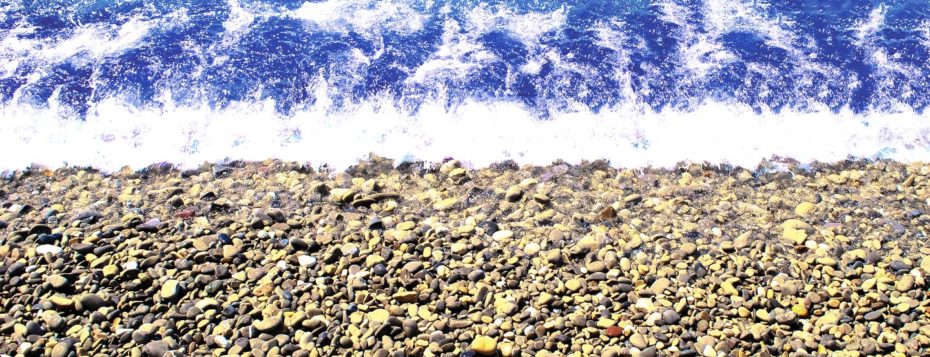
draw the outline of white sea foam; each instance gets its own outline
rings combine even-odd
[[[930,20],[923,22],[919,28],[919,32],[921,35],[921,42],[925,48],[930,49]]]
[[[920,78],[925,70],[901,60],[900,49],[883,42],[879,33],[886,26],[886,19],[888,8],[882,4],[873,9],[868,15],[849,29],[854,33],[855,40],[854,44],[862,49],[867,56],[867,62],[875,67],[875,75],[873,80],[878,83],[878,95],[890,105],[902,108],[907,107],[906,101],[914,97],[927,94],[915,92],[908,83],[899,84],[895,83],[902,77],[915,80]],[[919,35],[922,27],[918,26],[913,29]],[[896,90],[900,86],[900,91]]]
[[[615,20],[611,22],[602,22],[594,26],[594,32],[596,33],[598,41],[596,44],[601,47],[612,50],[615,55],[613,59],[615,69],[613,75],[614,79],[618,81],[619,85],[619,90],[623,95],[624,98],[636,98],[637,96],[633,87],[633,75],[628,69],[631,65],[631,55],[625,45],[628,40],[626,34],[622,31],[626,24],[620,20]]]
[[[563,28],[566,16],[564,7],[548,12],[539,12],[517,13],[504,6],[489,7],[484,5],[470,9],[462,22],[450,17],[445,20],[443,26],[444,30],[441,43],[435,52],[430,55],[429,59],[417,67],[407,82],[425,84],[434,79],[461,79],[498,58],[480,43],[479,37],[495,31],[500,31],[520,41],[528,52],[527,63],[518,70],[533,74],[537,73],[545,62],[560,62],[560,56],[539,44],[543,34]],[[443,12],[452,11],[446,7]]]
[[[34,163],[50,166],[87,165],[111,171],[126,165],[137,167],[159,162],[171,162],[187,167],[225,159],[259,160],[277,158],[345,168],[371,152],[388,157],[436,161],[452,156],[478,167],[510,158],[520,163],[547,164],[559,159],[574,162],[607,158],[613,165],[626,167],[669,166],[681,161],[706,161],[755,167],[762,159],[777,155],[803,161],[832,161],[855,157],[885,157],[905,161],[930,161],[930,124],[920,115],[911,113],[860,115],[844,112],[791,112],[756,114],[746,107],[710,103],[692,111],[651,113],[634,108],[615,109],[596,113],[581,111],[556,115],[542,122],[518,104],[469,102],[450,112],[441,103],[427,105],[413,115],[381,102],[371,102],[348,111],[334,113],[324,106],[283,118],[274,113],[273,103],[241,103],[222,110],[173,106],[159,110],[135,110],[112,100],[99,104],[84,121],[62,119],[55,110],[18,105],[0,109],[0,151],[10,154],[0,157],[1,169],[19,169]]]
[[[328,0],[320,2],[304,2],[300,8],[290,12],[290,16],[304,20],[319,27],[324,30],[338,32],[356,31],[366,34],[373,34],[385,30],[390,30],[400,32],[414,32],[421,29],[426,16],[412,8],[409,3],[402,1],[333,0],[332,0]]]
[[[860,21],[850,29],[855,33],[856,45],[860,47],[866,45],[870,41],[870,37],[880,30],[884,25],[887,8],[883,3],[870,11],[869,16]]]
[[[57,64],[68,60],[85,61],[96,61],[102,58],[115,56],[132,49],[140,44],[153,28],[166,28],[188,21],[186,11],[180,10],[158,19],[148,19],[138,15],[132,17],[120,25],[106,24],[90,24],[77,27],[70,35],[60,38],[41,38],[26,36],[37,30],[37,28],[23,25],[12,29],[0,39],[0,78],[9,77],[21,63],[44,64]],[[41,73],[33,72],[34,76],[41,76]],[[48,66],[41,66],[38,68],[48,68]]]
[[[731,53],[719,42],[721,36],[733,32],[748,32],[759,36],[766,45],[786,50],[797,60],[805,62],[804,51],[796,46],[799,41],[790,19],[768,16],[766,9],[769,5],[762,1],[726,0],[703,0],[699,14],[692,14],[689,9],[675,1],[661,1],[656,4],[661,10],[661,20],[679,26],[682,44],[680,48],[681,59],[687,70],[694,74],[695,78],[702,78],[713,71],[738,60],[735,54]],[[699,27],[689,17],[696,16],[702,20]]]
[[[501,6],[490,7],[484,5],[475,7],[467,13],[465,27],[470,33],[483,34],[496,30],[505,32],[519,40],[525,45],[531,47],[537,45],[543,34],[564,28],[566,19],[566,8],[561,8],[547,12],[532,12],[518,13],[507,7]]]
[[[413,75],[407,79],[407,83],[427,83],[436,78],[445,78],[460,79],[466,77],[474,69],[487,62],[496,58],[493,54],[489,52],[477,41],[473,35],[463,31],[458,23],[453,20],[447,20],[444,25],[444,32],[442,36],[442,42],[436,51],[430,55],[429,59],[417,67]]]
[[[226,0],[230,10],[229,18],[222,23],[226,32],[236,32],[247,28],[252,24],[256,17],[253,13],[241,6],[239,0]]]

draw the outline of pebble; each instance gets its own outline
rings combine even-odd
[[[74,350],[74,340],[67,338],[62,340],[58,341],[52,349],[49,355],[51,357],[66,357],[70,355]]]
[[[298,262],[301,267],[311,267],[316,265],[317,261],[316,257],[305,255],[301,255],[299,256],[298,257]]]
[[[160,357],[167,356],[173,348],[169,342],[164,340],[159,340],[146,343],[142,349],[143,353],[147,356],[156,357]]]
[[[580,279],[572,279],[565,282],[565,286],[569,291],[573,291],[573,292],[577,291],[581,289],[583,285],[583,281]]]
[[[913,289],[915,284],[915,280],[912,275],[906,274],[901,277],[895,284],[895,289],[900,292],[907,292]]]
[[[160,298],[167,300],[172,300],[177,298],[181,294],[182,290],[179,281],[172,279],[163,283],[160,290]]]
[[[36,247],[36,254],[44,255],[45,254],[57,255],[61,253],[63,249],[57,246],[46,244],[43,245],[40,245]]]
[[[629,341],[631,345],[637,348],[642,349],[646,348],[648,346],[648,342],[645,337],[638,333],[634,333],[634,334],[630,336]]]
[[[281,328],[283,324],[283,320],[282,316],[278,315],[274,315],[265,318],[261,320],[255,321],[252,326],[259,332],[273,332]]]
[[[497,349],[498,341],[494,338],[486,336],[480,335],[475,337],[471,344],[471,348],[477,353],[483,355],[492,355],[496,353]]]
[[[681,319],[679,314],[673,309],[667,309],[663,311],[662,316],[664,322],[669,325],[673,325],[678,323]]]
[[[47,280],[52,288],[56,290],[60,290],[66,287],[69,283],[68,279],[60,275],[57,274],[53,274],[48,276]]]
[[[685,256],[689,256],[695,254],[697,250],[697,245],[693,243],[690,242],[686,242],[681,245],[680,249],[683,255]]]
[[[6,237],[0,247],[0,336],[0,355],[179,355],[328,356],[360,354],[379,356],[653,356],[657,355],[704,356],[775,354],[804,355],[920,355],[930,338],[930,302],[925,292],[930,252],[920,235],[930,183],[930,166],[889,161],[813,164],[803,169],[782,162],[777,170],[686,164],[670,169],[629,170],[591,163],[520,168],[506,164],[473,171],[452,160],[437,172],[433,167],[401,167],[374,158],[344,172],[316,172],[303,164],[274,161],[220,165],[181,172],[170,169],[102,173],[74,168],[51,171],[51,176],[14,174],[0,184]]]
[[[809,202],[803,202],[799,204],[798,204],[795,209],[795,213],[799,216],[803,217],[806,216],[813,211],[814,207],[815,207],[813,203]]]
[[[75,305],[78,310],[88,311],[92,311],[97,310],[107,304],[103,298],[96,294],[91,293],[87,293],[80,296],[77,301]]]
[[[529,256],[534,256],[540,252],[541,248],[539,244],[531,242],[532,243],[527,243],[523,248],[525,254]]]
[[[457,205],[459,203],[457,198],[448,198],[436,202],[432,207],[436,210],[443,211],[451,209]]]
[[[515,235],[512,231],[508,230],[498,230],[492,234],[492,238],[497,241],[501,241],[506,240],[511,238]]]
[[[865,314],[863,318],[867,321],[875,321],[881,319],[884,313],[880,310],[874,310]]]

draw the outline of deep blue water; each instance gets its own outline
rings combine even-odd
[[[740,103],[762,112],[829,110],[863,112],[911,110],[923,113],[930,104],[930,4],[925,0],[878,1],[872,0],[806,1],[793,0],[549,1],[253,1],[222,3],[210,1],[13,1],[0,5],[0,105],[56,106],[81,118],[102,101],[115,98],[137,108],[156,108],[169,104],[224,108],[234,103],[270,100],[283,115],[318,104],[322,92],[334,109],[383,98],[412,111],[423,103],[440,101],[451,108],[466,101],[515,101],[542,117],[558,112],[588,108],[594,111],[631,104],[652,110],[687,110],[705,102]]]

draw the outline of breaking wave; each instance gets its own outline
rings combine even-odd
[[[930,103],[930,4],[924,1],[779,2],[762,0],[542,1],[275,1],[181,2],[103,1],[68,4],[16,0],[0,5],[0,151],[0,168],[9,169],[36,163],[52,166],[87,165],[108,169],[167,161],[187,165],[230,158],[258,160],[271,157],[345,167],[371,152],[402,160],[438,160],[451,156],[479,165],[507,159],[528,163],[605,159],[622,166],[670,165],[681,160],[726,162],[750,167],[775,154],[804,161],[844,159],[849,156],[929,161],[930,127],[925,111]]]

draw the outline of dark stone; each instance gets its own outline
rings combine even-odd
[[[470,281],[475,282],[482,280],[485,276],[485,272],[483,270],[477,269],[468,273],[467,277]]]
[[[39,224],[34,226],[28,231],[28,235],[34,235],[32,234],[38,235],[49,234],[53,233],[50,227],[46,225]]]
[[[899,261],[893,261],[893,262],[889,264],[889,267],[897,273],[905,273],[911,270],[911,266],[908,264],[902,261],[898,260]]]
[[[640,352],[638,356],[641,357],[655,357],[657,354],[657,348],[654,346],[650,346],[640,351]]]
[[[382,230],[385,228],[381,219],[377,217],[374,217],[369,220],[368,227],[368,229],[373,230]]]
[[[39,235],[40,236],[36,238],[36,244],[54,244],[59,241],[60,241],[62,236],[61,233],[49,234],[44,233]]]
[[[232,240],[228,234],[224,233],[219,233],[218,236],[218,241],[223,245],[225,245],[232,244]]]
[[[279,209],[271,209],[266,212],[266,215],[274,221],[279,223],[286,222],[286,217],[284,213],[284,212]]]
[[[41,335],[45,332],[43,326],[38,323],[34,321],[28,321],[25,325],[27,334],[30,335]]]
[[[338,261],[342,256],[342,251],[339,249],[333,249],[328,253],[327,253],[324,259],[324,263],[328,264],[332,264]]]
[[[402,321],[402,328],[407,338],[412,338],[416,336],[419,332],[419,328],[414,320],[408,320],[410,319]]]
[[[378,263],[373,269],[373,274],[377,276],[383,276],[387,274],[387,270],[384,264],[383,264]]]
[[[309,247],[308,243],[305,241],[299,238],[292,238],[289,243],[296,250],[300,251],[304,251],[308,249]]]
[[[666,309],[662,314],[663,319],[665,323],[670,325],[677,324],[680,320],[681,319],[679,314],[673,309]]]
[[[864,315],[864,319],[867,321],[875,321],[881,319],[883,314],[881,310],[874,310],[870,312],[869,312]]]
[[[7,275],[11,277],[20,275],[21,274],[25,271],[26,266],[25,264],[21,262],[16,262],[18,263],[11,264],[6,270]]]
[[[84,254],[92,252],[95,247],[94,245],[87,243],[82,243],[78,242],[71,245],[71,249],[81,254]]]
[[[478,224],[478,228],[482,228],[485,232],[485,234],[489,235],[493,235],[495,232],[499,231],[499,227],[497,223],[493,221],[483,221]]]
[[[83,295],[78,298],[76,306],[78,310],[91,311],[97,310],[101,307],[106,306],[107,302],[97,294],[88,293]]]
[[[74,349],[74,340],[69,338],[65,338],[67,339],[60,340],[55,346],[52,350],[50,354],[51,357],[65,357],[70,356]]]
[[[78,220],[88,224],[93,224],[95,223],[104,216],[100,213],[92,210],[88,210],[77,214],[72,220]]]

